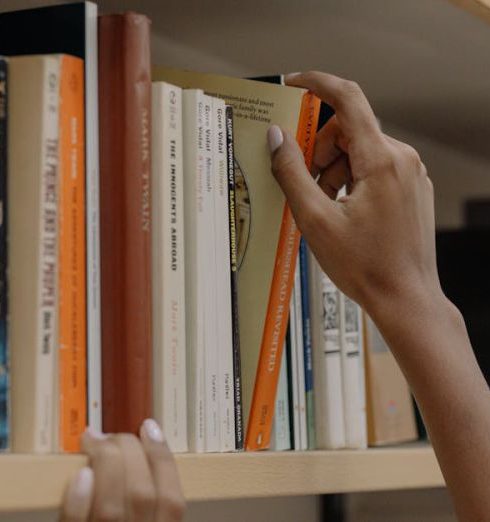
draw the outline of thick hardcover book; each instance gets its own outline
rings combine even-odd
[[[107,432],[138,432],[141,422],[152,414],[151,278],[151,214],[150,165],[151,117],[150,38],[150,22],[147,17],[133,13],[100,16],[99,21],[99,70],[101,258],[103,412],[103,429]]]
[[[313,360],[315,387],[316,444],[318,449],[337,449],[345,447],[345,429],[343,403],[341,357],[340,332],[339,291],[323,271],[310,251],[309,256],[311,319],[312,326]]]
[[[0,14],[0,53],[7,55],[43,54],[62,53],[75,56],[84,59],[85,106],[85,123],[86,213],[87,318],[88,326],[87,334],[88,366],[88,413],[90,425],[97,429],[101,429],[100,316],[99,187],[99,154],[97,52],[97,4],[90,2],[77,2],[68,4],[51,6],[8,12]]]
[[[410,390],[408,384],[388,346],[376,326],[368,316],[364,314],[364,328],[366,375],[368,445],[373,446],[379,446],[416,440],[418,436]]]
[[[218,383],[219,399],[220,451],[235,451],[235,435],[233,377],[233,334],[231,285],[230,252],[230,243],[229,204],[227,170],[226,131],[226,106],[224,100],[217,98],[213,98],[214,130],[214,161],[215,183],[214,198],[216,243],[215,248],[216,322],[216,328],[218,352]]]
[[[308,249],[305,241],[302,237],[300,244],[299,261],[300,266],[301,288],[301,294],[303,337],[304,361],[305,377],[306,411],[307,429],[308,449],[315,449],[315,428],[314,405],[314,389],[312,344],[309,293],[308,258]]]
[[[226,138],[229,214],[230,271],[231,302],[232,320],[233,350],[233,383],[234,405],[235,440],[235,449],[239,450],[243,449],[244,441],[243,414],[242,409],[242,387],[239,325],[237,276],[238,272],[237,231],[236,193],[235,170],[234,140],[233,127],[233,108],[230,106],[226,106]]]
[[[59,84],[61,56],[24,56],[9,59],[8,88],[9,95],[8,148],[9,174],[8,194],[9,204],[9,248],[8,255],[9,277],[9,340],[11,349],[12,403],[12,451],[23,453],[54,451],[55,411],[55,372],[57,344],[58,197],[59,135]]]
[[[188,412],[188,437],[189,449],[194,452],[203,452],[205,448],[205,427],[204,412],[205,408],[204,345],[204,282],[203,264],[200,259],[199,254],[206,237],[206,228],[202,215],[203,207],[201,203],[204,173],[204,140],[199,137],[203,135],[204,115],[204,93],[196,89],[183,90],[183,130],[184,152],[184,223],[185,245],[185,280],[187,367]]]
[[[237,183],[241,189],[237,190],[238,227],[240,341],[242,357],[242,374],[244,413],[248,413],[246,449],[266,449],[269,443],[280,362],[288,317],[288,306],[293,284],[294,268],[299,242],[299,233],[280,189],[270,173],[270,155],[267,148],[266,131],[272,123],[295,132],[308,164],[311,160],[320,103],[318,99],[305,90],[248,80],[182,71],[160,67],[154,69],[154,79],[173,82],[183,87],[202,88],[209,94],[221,97],[234,108],[235,151]]]
[[[184,220],[184,202],[182,98],[182,90],[178,87],[162,82],[155,82],[152,87],[152,294],[153,388],[153,405],[155,418],[164,427],[170,448],[175,452],[187,452],[186,346],[185,317]]]
[[[362,325],[362,313],[360,308],[354,301],[340,292],[340,302],[341,356],[344,416],[346,447],[355,449],[367,447],[366,409]]]
[[[87,422],[86,351],[86,270],[85,202],[84,85],[84,63],[80,58],[62,55],[60,86],[60,168],[58,197],[59,209],[59,306],[58,310],[59,326],[59,358],[58,362],[59,382],[59,447],[61,451],[74,452],[80,451],[80,437],[86,427]]]
[[[10,418],[9,359],[8,338],[7,334],[8,300],[7,261],[7,217],[8,213],[7,188],[7,135],[8,79],[8,61],[0,56],[0,450],[8,449],[10,442]]]

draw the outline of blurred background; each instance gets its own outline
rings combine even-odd
[[[490,316],[490,278],[485,276],[490,265],[490,98],[490,23],[462,10],[447,0],[300,0],[155,0],[127,1],[106,0],[97,2],[103,12],[131,9],[146,13],[153,21],[153,63],[240,76],[250,76],[315,69],[327,71],[357,81],[368,96],[385,132],[411,144],[418,150],[434,184],[439,263],[444,288],[462,309],[482,365],[486,371],[486,348],[490,339],[486,318]],[[454,521],[446,493],[442,490],[348,495],[340,499],[313,497],[198,503],[190,505],[187,520],[191,522],[246,521],[316,522],[322,520],[345,522],[410,521],[445,522]],[[18,522],[55,520],[55,514],[0,515],[0,521]],[[46,0],[0,0],[0,11],[51,3]],[[343,515],[336,513],[339,501],[344,505]]]

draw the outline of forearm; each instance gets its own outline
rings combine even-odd
[[[490,392],[474,356],[463,319],[458,310],[439,291],[425,292],[406,294],[402,298],[383,301],[371,308],[370,313],[395,355],[411,387],[421,410],[442,470],[461,521],[490,521]]]

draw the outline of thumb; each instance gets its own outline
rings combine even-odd
[[[328,198],[317,184],[307,169],[301,149],[289,132],[281,130],[276,124],[269,128],[267,136],[271,157],[271,169],[273,174],[285,195],[296,222],[302,232],[319,222],[324,217],[326,221],[330,221],[329,215],[335,211],[334,203]]]

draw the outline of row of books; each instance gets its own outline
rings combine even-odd
[[[152,415],[161,422],[173,451],[216,451],[358,447],[409,438],[410,422],[400,431],[400,414],[410,420],[409,392],[394,361],[384,368],[394,376],[398,397],[392,395],[389,436],[366,436],[365,404],[380,423],[386,403],[377,366],[365,361],[372,393],[365,394],[363,352],[369,354],[360,308],[336,290],[303,245],[288,207],[271,174],[265,135],[272,122],[295,132],[308,164],[311,160],[321,102],[305,90],[263,82],[151,67],[149,19],[134,13],[98,16],[96,4],[83,2],[1,14],[0,22],[0,138],[0,328],[1,356],[0,445],[18,452],[79,451],[79,438],[87,424],[105,432],[137,431],[142,420]]]

